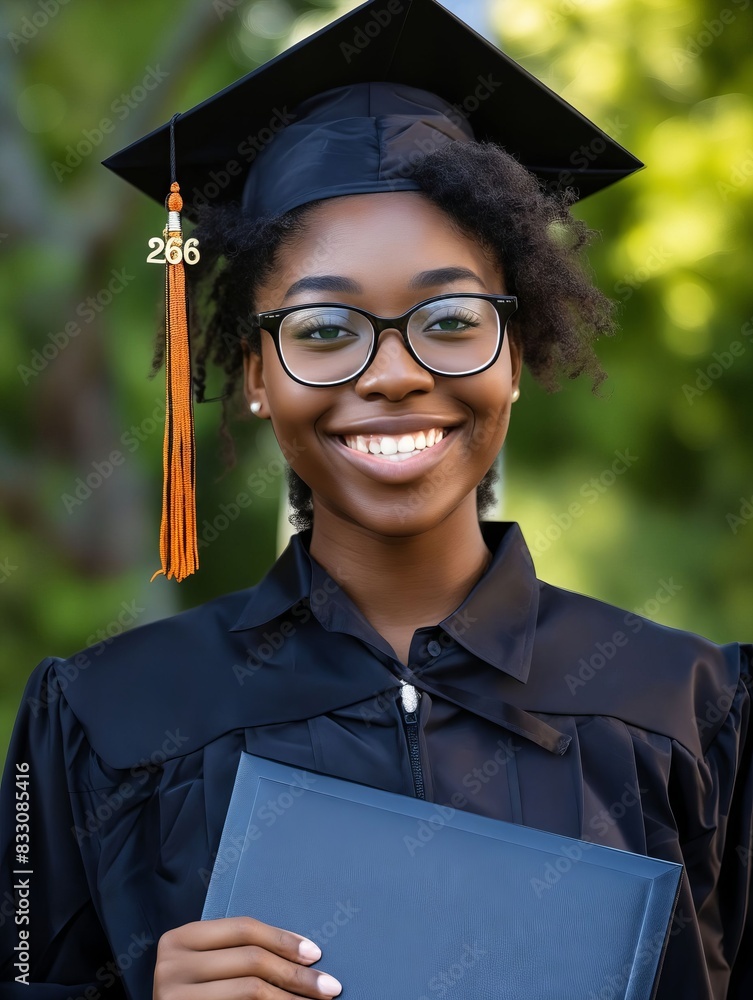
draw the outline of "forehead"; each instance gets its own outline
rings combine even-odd
[[[502,274],[477,239],[462,232],[448,215],[421,193],[406,191],[338,197],[324,201],[311,210],[299,235],[279,251],[273,275],[259,292],[259,299],[272,304],[261,308],[277,307],[292,284],[310,275],[343,275],[349,277],[367,293],[407,293],[411,277],[420,272],[451,267],[468,269],[479,275],[490,292],[502,291]],[[292,297],[291,302],[307,298],[304,294]]]

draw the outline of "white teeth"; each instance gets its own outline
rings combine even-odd
[[[404,434],[398,437],[387,435],[345,435],[344,439],[348,448],[355,450],[364,454],[383,455],[394,461],[398,461],[410,457],[427,448],[431,447],[441,441],[446,434],[442,428],[432,428],[425,432],[421,431],[411,434]]]

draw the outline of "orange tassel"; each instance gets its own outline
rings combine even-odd
[[[178,182],[173,182],[166,204],[170,214],[166,232],[166,341],[165,354],[167,399],[163,451],[163,501],[160,534],[160,552],[162,567],[150,579],[162,574],[180,581],[198,569],[195,494],[195,444],[186,288],[182,233],[178,214],[183,206]]]

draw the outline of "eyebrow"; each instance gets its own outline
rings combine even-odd
[[[357,294],[363,291],[361,285],[348,277],[340,275],[317,275],[304,277],[294,282],[288,289],[283,298],[283,303],[296,294],[303,292],[340,292],[352,294]]]
[[[292,296],[301,292],[331,292],[353,294],[363,293],[363,287],[356,281],[343,275],[314,275],[304,277],[294,282],[287,290],[282,301],[286,302]],[[487,287],[481,277],[469,268],[457,266],[450,266],[420,272],[413,276],[407,285],[413,289],[424,289],[460,281],[472,281],[483,288]]]
[[[482,278],[469,268],[457,266],[447,267],[424,271],[414,275],[408,286],[415,289],[423,289],[438,285],[448,284],[458,281],[473,281],[482,287],[486,287]]]

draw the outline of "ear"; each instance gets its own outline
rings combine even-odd
[[[519,387],[520,379],[522,374],[523,362],[523,351],[521,342],[513,331],[509,339],[509,348],[511,364],[511,389],[514,390]]]
[[[264,379],[262,355],[251,349],[248,344],[243,343],[243,386],[245,399],[249,407],[252,402],[257,402],[261,404],[260,410],[256,413],[257,417],[268,419],[270,415]]]

